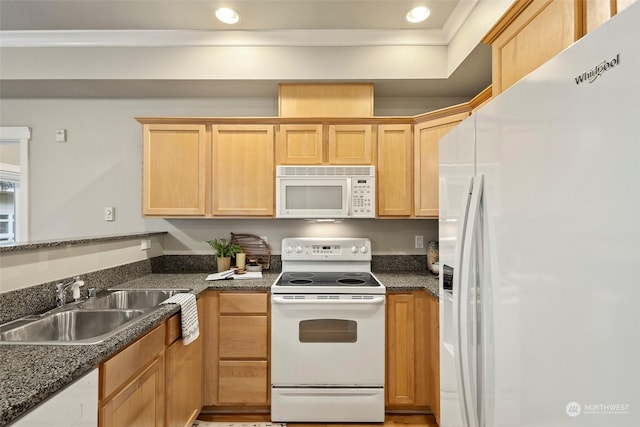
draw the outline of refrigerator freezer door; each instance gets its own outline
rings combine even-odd
[[[635,3],[492,101],[477,113],[477,173],[485,175],[485,205],[489,252],[490,290],[493,320],[493,342],[486,346],[495,353],[494,395],[490,396],[488,426],[533,426],[628,427],[640,425],[640,370],[637,365],[640,358],[640,287],[637,280],[640,263],[640,48],[640,4]],[[583,76],[598,76],[590,82],[577,83]]]
[[[474,175],[475,159],[475,116],[471,116],[456,127],[455,131],[450,133],[441,140],[439,148],[439,167],[440,173],[439,198],[439,258],[443,272],[455,266],[455,258],[456,244],[464,218],[469,191],[469,183]],[[440,294],[441,298],[440,311],[440,383],[441,427],[456,427],[463,426],[458,380],[455,371],[455,355],[454,344],[458,337],[454,329],[452,293],[443,289],[443,279],[445,275],[440,274]]]

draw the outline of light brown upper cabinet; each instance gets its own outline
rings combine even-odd
[[[275,177],[274,172],[275,167],[274,156],[274,125],[212,125],[212,170],[211,177],[212,199],[212,214],[220,216],[272,216],[274,212]]]
[[[367,165],[374,164],[375,154],[374,133],[372,125],[368,124],[280,124],[276,153],[277,163],[287,165],[321,165],[325,164],[348,165]]]
[[[415,160],[414,171],[414,215],[418,217],[438,218],[439,212],[439,142],[441,138],[467,117],[469,113],[464,112],[422,122],[415,125],[414,130],[414,156]]]
[[[413,151],[412,128],[411,124],[384,124],[378,126],[377,157],[377,187],[378,217],[390,216],[407,217],[412,214],[413,206],[412,196],[413,192]]]
[[[374,164],[375,145],[372,136],[372,125],[362,124],[346,125],[329,125],[328,154],[328,164],[351,165],[369,165]]]
[[[481,41],[492,46],[493,97],[499,94],[554,56],[628,6],[636,0],[517,0]]]
[[[580,38],[584,34],[583,27],[583,1],[551,0],[535,0],[531,1],[517,1],[513,5],[489,32],[482,41],[492,46],[492,78],[493,97],[499,94]]]
[[[369,83],[288,83],[279,85],[279,117],[369,117],[373,116],[374,103],[373,84]]]
[[[323,138],[322,125],[318,124],[284,124],[279,126],[279,133],[276,151],[278,164],[305,165],[320,165],[323,161]]]
[[[205,215],[206,176],[206,155],[208,143],[208,137],[205,125],[185,124],[144,124],[143,129],[143,206],[142,210],[144,215],[175,216]]]
[[[608,1],[598,0],[585,0],[585,16],[584,21],[585,29],[585,33],[588,33],[592,31],[604,22],[633,3],[635,0],[612,0]]]

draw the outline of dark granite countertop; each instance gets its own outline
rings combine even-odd
[[[22,251],[63,246],[77,245],[110,241],[123,240],[135,238],[157,236],[167,234],[167,232],[137,232],[139,233],[119,234],[115,235],[97,236],[64,239],[62,240],[51,240],[33,241],[13,243],[4,244],[0,244],[0,253]]]
[[[68,385],[111,356],[148,332],[179,311],[177,305],[166,305],[159,308],[104,342],[92,345],[0,345],[0,426],[5,426],[43,401],[54,393]],[[189,288],[196,296],[207,290],[242,291],[268,290],[277,277],[278,272],[264,272],[262,279],[206,281],[207,274],[151,274],[124,283],[116,288],[148,289]],[[438,298],[438,282],[437,277],[427,272],[409,272],[378,272],[373,274],[387,287],[388,292],[424,289]]]

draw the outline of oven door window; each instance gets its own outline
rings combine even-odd
[[[357,322],[352,320],[334,319],[314,319],[310,320],[304,320],[299,322],[299,341],[302,343],[353,343],[357,342]]]

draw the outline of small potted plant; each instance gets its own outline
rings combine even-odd
[[[207,242],[216,251],[217,270],[219,272],[231,269],[230,266],[231,257],[237,253],[242,252],[242,248],[239,245],[226,240],[226,239],[214,239]]]

